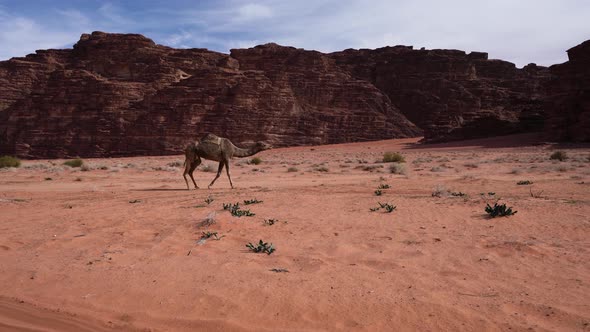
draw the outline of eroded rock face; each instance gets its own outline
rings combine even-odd
[[[590,141],[590,39],[579,45],[567,50],[569,60],[562,64],[551,66],[550,70],[553,77],[547,84],[547,100],[546,104],[547,118],[547,135],[549,139],[556,140],[581,141]]]
[[[543,84],[548,78],[549,74],[547,68],[531,64],[518,70],[513,63],[499,60],[488,60],[488,53],[474,52],[468,54],[457,50],[415,50],[410,46],[397,46],[370,50],[347,50],[330,54],[340,66],[356,77],[371,82],[379,89],[387,94],[394,104],[406,117],[424,130],[425,139],[429,141],[442,141],[499,135],[525,131],[538,130],[543,129]]]
[[[21,157],[44,158],[77,156],[90,157],[181,153],[186,143],[209,131],[230,138],[235,142],[265,140],[276,146],[335,143],[417,136],[422,132],[394,107],[387,96],[369,82],[354,78],[335,64],[333,59],[321,53],[270,44],[246,50],[236,50],[228,55],[201,49],[178,50],[158,45],[142,35],[95,33],[84,35],[72,50],[47,50],[22,58],[13,58],[0,64],[0,154],[13,154]]]

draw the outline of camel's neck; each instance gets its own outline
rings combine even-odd
[[[234,152],[234,156],[237,157],[246,157],[251,156],[261,151],[261,149],[255,146],[256,147],[253,147],[245,149],[237,147],[235,147]]]

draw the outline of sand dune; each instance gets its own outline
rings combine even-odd
[[[87,159],[88,171],[63,167],[60,161],[26,161],[20,169],[0,170],[0,330],[31,331],[92,331],[115,330],[185,331],[414,330],[496,330],[577,331],[590,329],[590,147],[563,148],[570,158],[563,162],[548,159],[555,145],[529,145],[534,141],[521,136],[419,147],[415,139],[269,150],[258,155],[264,161],[256,166],[238,158],[232,161],[232,179],[237,189],[231,190],[224,173],[213,188],[187,191],[181,173],[182,156],[94,159]],[[485,204],[499,199],[519,212],[514,216],[489,219],[484,211]],[[242,207],[256,214],[251,217],[232,217],[221,205],[252,199],[263,201]],[[390,173],[390,164],[378,162],[386,151],[399,151],[407,159],[397,174]],[[261,239],[273,243],[277,251],[270,255],[250,253],[245,245]],[[205,188],[215,173],[196,171],[196,182]],[[397,206],[393,212],[369,211],[381,202]],[[205,231],[216,232],[223,238],[199,241]],[[391,185],[378,196],[374,193],[382,183]],[[203,219],[214,214],[211,226],[202,226]],[[516,185],[523,180],[533,181],[531,185]],[[274,219],[274,225],[266,225],[264,220]]]

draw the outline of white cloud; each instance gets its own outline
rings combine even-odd
[[[240,6],[237,10],[237,15],[236,19],[239,21],[249,21],[268,18],[273,16],[272,11],[269,7],[259,4],[245,4],[247,5]]]

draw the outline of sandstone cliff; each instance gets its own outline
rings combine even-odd
[[[547,93],[548,95],[546,104],[547,120],[547,138],[554,140],[583,141],[590,141],[590,39],[581,44],[572,48],[567,51],[569,60],[565,63],[557,65],[551,66],[550,70],[553,75],[553,79],[547,84]]]
[[[109,156],[180,153],[186,143],[207,132],[229,137],[236,142],[258,140],[265,140],[277,146],[334,143],[416,136],[422,131],[398,112],[387,96],[370,83],[353,77],[337,66],[332,59],[320,53],[270,44],[247,50],[234,50],[231,56],[202,49],[178,50],[158,45],[141,35],[95,33],[84,35],[72,50],[47,50],[22,58],[13,58],[0,64],[0,154],[13,154],[23,157]]]
[[[371,82],[378,88],[389,96],[394,105],[410,120],[423,129],[426,141],[442,141],[499,135],[525,131],[538,130],[543,129],[543,85],[550,75],[547,68],[531,64],[518,70],[513,63],[499,60],[488,60],[488,53],[474,52],[468,54],[457,50],[415,50],[410,46],[397,46],[370,50],[347,50],[330,54],[340,66],[356,77]]]

